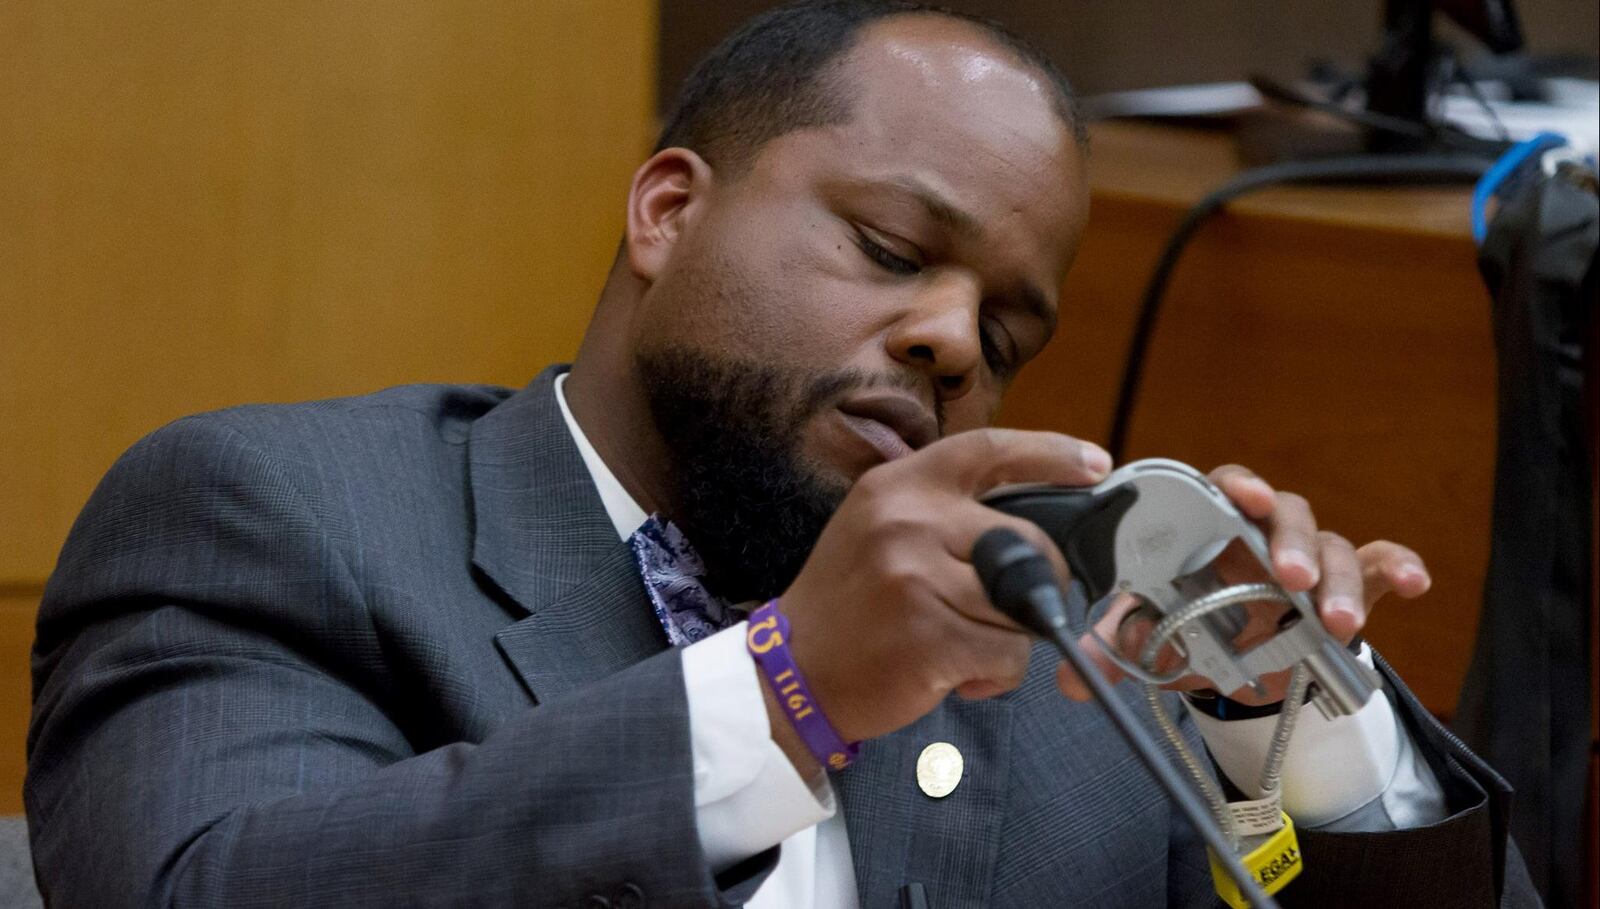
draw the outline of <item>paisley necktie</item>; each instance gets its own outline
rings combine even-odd
[[[681,647],[703,639],[745,619],[747,610],[728,604],[708,591],[703,582],[705,571],[704,564],[687,539],[678,528],[658,515],[651,515],[627,540],[636,561],[656,615],[671,645]]]

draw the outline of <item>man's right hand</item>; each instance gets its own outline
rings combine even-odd
[[[1010,526],[1051,557],[1064,584],[1068,570],[1056,547],[1036,525],[983,506],[976,499],[995,487],[1017,483],[1092,485],[1110,472],[1110,457],[1099,447],[1060,434],[986,428],[950,436],[903,458],[864,472],[830,520],[795,582],[782,597],[779,607],[791,624],[790,649],[826,717],[846,740],[865,740],[897,730],[932,711],[952,690],[973,698],[993,697],[1022,684],[1032,643],[1029,635],[990,604],[970,559],[975,539],[994,526]],[[815,766],[769,694],[768,705],[774,736],[802,772]]]

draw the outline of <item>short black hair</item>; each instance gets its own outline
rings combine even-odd
[[[909,15],[935,15],[967,23],[1016,55],[1019,61],[1042,74],[1053,91],[1053,108],[1082,146],[1088,140],[1075,94],[1066,79],[1042,51],[994,20],[928,4],[894,0],[803,0],[756,15],[723,41],[698,64],[686,79],[655,148],[686,147],[715,165],[737,173],[753,161],[766,142],[795,130],[847,122],[852,113],[853,87],[831,77],[830,65],[849,52],[864,26],[886,18]]]

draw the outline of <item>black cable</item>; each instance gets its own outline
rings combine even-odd
[[[1115,462],[1123,462],[1132,414],[1137,403],[1145,357],[1154,334],[1166,287],[1185,247],[1198,229],[1227,203],[1247,193],[1277,185],[1313,183],[1476,181],[1494,163],[1490,159],[1460,154],[1364,155],[1271,164],[1243,171],[1191,207],[1166,242],[1143,293],[1134,332],[1130,340],[1107,446]]]
[[[973,546],[972,561],[993,604],[1009,617],[1053,643],[1087,686],[1129,745],[1196,830],[1249,902],[1259,909],[1277,909],[1278,904],[1260,888],[1205,805],[1162,755],[1160,747],[1138,721],[1129,706],[1115,695],[1110,684],[1077,645],[1070,630],[1064,599],[1050,562],[1039,550],[1008,527],[997,527],[984,533]]]
[[[1316,97],[1296,86],[1282,82],[1263,74],[1250,74],[1247,78],[1248,83],[1267,99],[1281,103],[1317,111],[1363,127],[1413,139],[1434,139],[1434,132],[1428,124],[1389,114],[1348,107],[1333,101]]]
[[[1497,140],[1508,145],[1513,144],[1509,131],[1500,117],[1482,91],[1476,80],[1472,79],[1453,53],[1448,53],[1444,58],[1448,67],[1447,84],[1459,84],[1475,102],[1495,130]],[[1442,103],[1448,103],[1448,96],[1441,92]]]
[[[1320,112],[1369,130],[1418,142],[1448,152],[1462,152],[1496,158],[1508,148],[1509,141],[1483,139],[1470,134],[1447,122],[1431,119],[1420,121],[1360,108],[1352,108],[1331,99],[1319,97],[1296,85],[1285,83],[1264,74],[1250,74],[1246,79],[1265,99]]]

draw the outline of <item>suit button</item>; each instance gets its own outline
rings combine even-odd
[[[583,909],[612,909],[612,903],[600,894],[592,894],[585,898],[581,905]]]
[[[632,883],[625,883],[617,892],[614,902],[615,909],[644,909],[645,905],[644,893],[641,888]]]

